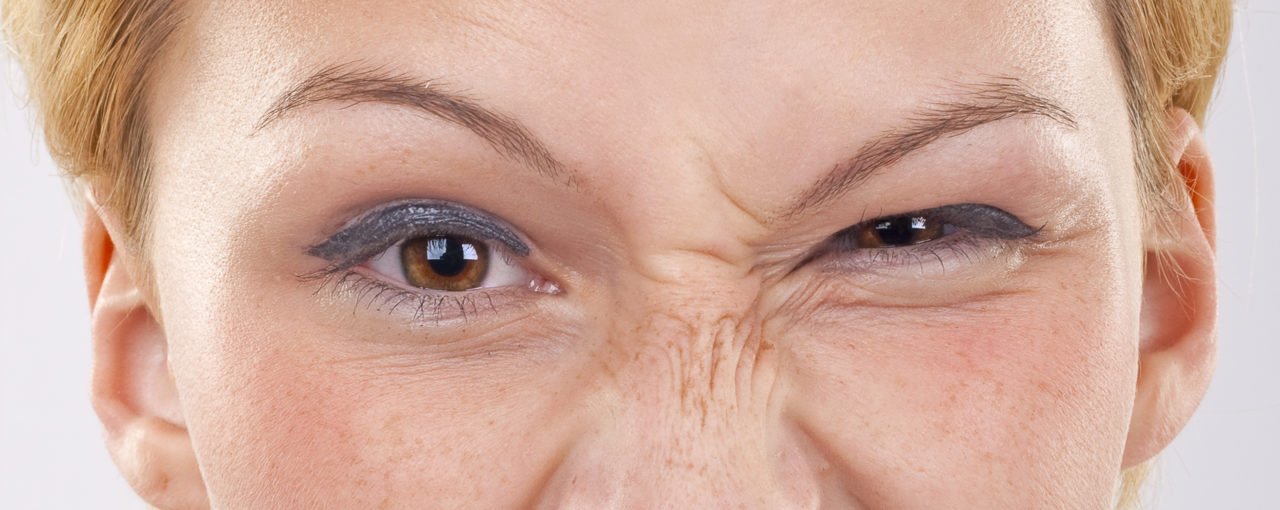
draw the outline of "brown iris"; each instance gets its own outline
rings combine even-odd
[[[460,236],[435,236],[411,239],[402,244],[401,255],[406,281],[415,287],[444,291],[463,291],[479,287],[484,280],[488,267],[489,257],[488,248],[483,244]]]
[[[883,248],[908,246],[936,240],[948,233],[947,225],[942,221],[934,221],[927,217],[921,216],[907,216],[903,217],[876,220],[863,228],[857,235],[858,248]]]

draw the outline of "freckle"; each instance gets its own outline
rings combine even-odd
[[[949,437],[953,434],[948,424],[945,420],[934,420],[934,426],[935,430],[939,436],[945,437]]]

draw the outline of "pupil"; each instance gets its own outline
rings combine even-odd
[[[475,247],[471,244],[463,242],[455,238],[434,238],[427,241],[427,259],[431,269],[439,275],[445,277],[453,277],[461,273],[467,268],[468,262],[477,259]]]
[[[900,246],[914,244],[917,232],[924,228],[916,228],[912,218],[898,218],[891,220],[883,221],[876,224],[874,228],[881,241],[888,245],[895,245]]]

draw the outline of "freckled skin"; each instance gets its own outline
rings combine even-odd
[[[838,2],[785,5],[762,2],[392,2],[187,2],[188,19],[158,65],[150,98],[156,167],[153,257],[170,361],[193,446],[214,508],[1107,508],[1119,475],[1136,376],[1141,250],[1131,152],[1120,81],[1100,18],[1086,2]],[[560,295],[496,294],[465,321],[430,321],[293,278],[325,266],[305,251],[350,218],[376,206],[408,197],[454,201],[489,211],[521,231],[532,253],[517,262],[564,289]],[[444,84],[523,123],[576,174],[576,190],[536,176],[464,129],[402,109],[371,104],[316,104],[254,134],[255,121],[281,91],[322,66],[365,61]],[[775,214],[870,137],[893,128],[950,84],[988,76],[1015,76],[1076,114],[1080,127],[1072,131],[1042,119],[1010,119],[944,140],[875,176],[839,199],[791,219]],[[989,203],[1042,230],[1033,240],[946,259],[945,271],[928,257],[860,273],[823,259],[801,264],[827,236],[867,218],[960,203]]]

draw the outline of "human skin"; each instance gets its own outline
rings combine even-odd
[[[1108,508],[1122,471],[1151,457],[1171,439],[1199,400],[1211,370],[1213,317],[1212,269],[1209,213],[1176,209],[1169,239],[1142,220],[1121,76],[1102,14],[1088,2],[904,2],[895,0],[790,4],[758,2],[184,2],[184,22],[154,65],[147,102],[154,170],[146,257],[122,248],[111,212],[91,207],[86,244],[99,364],[94,395],[115,459],[139,493],[160,507],[268,508],[575,507],[770,508]],[[493,257],[512,284],[440,299],[363,264],[329,277],[313,277],[331,264],[313,249],[361,214],[396,201],[422,199],[462,204],[506,223],[529,247],[529,256]],[[386,102],[315,101],[262,121],[284,90],[332,66],[412,79],[464,97],[524,126],[559,164],[550,178],[455,122]],[[1007,83],[1058,104],[1070,119],[1023,111],[939,137],[830,198],[795,212],[795,202],[868,143],[904,129],[938,104],[984,102],[967,94]],[[957,204],[981,204],[1003,210],[1037,232],[1011,240],[970,234],[967,244],[833,251],[832,235],[870,219]],[[1203,143],[1186,115],[1171,110],[1175,162]],[[1185,267],[1171,279],[1152,278],[1158,247]],[[1192,183],[1210,192],[1207,159],[1180,166]],[[390,293],[369,281],[433,297]]]

